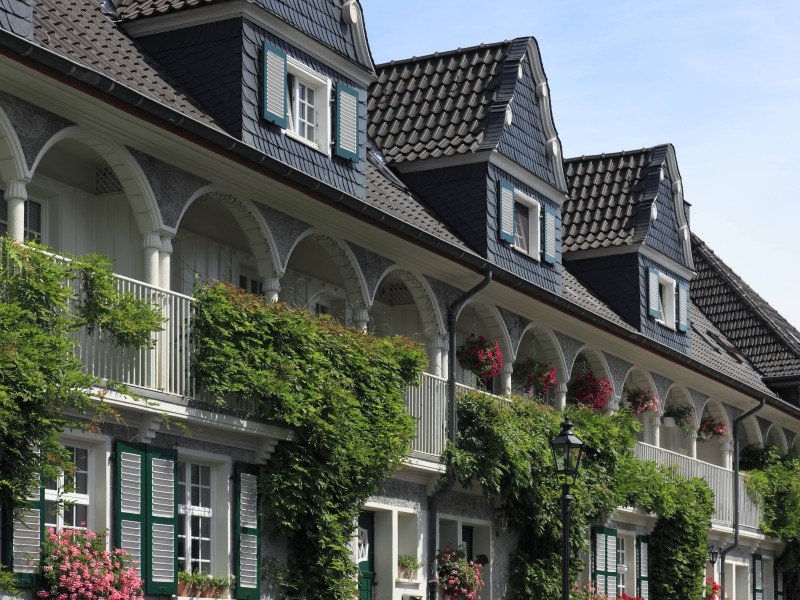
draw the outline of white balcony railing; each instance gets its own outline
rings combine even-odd
[[[696,477],[704,479],[709,485],[714,493],[714,503],[715,511],[712,521],[716,524],[732,528],[734,515],[733,500],[733,471],[664,449],[640,442],[636,444],[635,453],[639,459],[650,461],[669,466],[677,466],[678,473],[687,478]],[[761,510],[752,500],[746,492],[744,477],[740,475],[739,495],[740,523],[742,527],[754,530],[758,529],[761,518]]]
[[[412,444],[412,451],[422,454],[427,458],[435,461],[439,460],[445,447],[447,414],[447,380],[428,374],[423,374],[419,385],[411,387],[405,391],[405,400],[408,413],[416,419],[416,436]]]

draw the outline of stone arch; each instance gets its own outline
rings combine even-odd
[[[487,328],[486,337],[497,341],[503,356],[504,364],[510,364],[514,361],[516,354],[513,350],[509,333],[496,306],[479,302],[473,298],[466,302],[457,316],[457,322],[470,308],[483,321]]]
[[[792,445],[790,449],[794,456],[799,457],[800,457],[800,435],[795,435],[794,438]]]
[[[777,447],[779,455],[783,457],[788,453],[788,444],[784,433],[782,429],[779,425],[772,423],[769,428],[766,435],[765,446],[773,445]]]
[[[751,445],[755,445],[762,448],[764,447],[764,440],[756,417],[753,415],[744,420],[740,425],[742,437],[741,436],[739,445],[740,449],[744,448]],[[732,436],[733,432],[733,420],[729,424],[729,429]]]
[[[299,244],[307,240],[313,241],[320,246],[333,261],[339,270],[344,283],[345,296],[351,309],[368,308],[371,304],[366,292],[367,287],[364,277],[352,252],[347,245],[322,232],[312,229],[301,234],[291,246],[286,263],[287,267]]]
[[[544,352],[543,359],[554,366],[556,366],[559,379],[564,378],[567,371],[566,366],[566,360],[560,345],[552,332],[536,325],[531,323],[524,329],[517,347],[513,349],[515,357],[519,356],[522,345],[528,335],[532,336],[535,341]]]
[[[0,173],[3,183],[7,183],[13,180],[29,180],[31,173],[27,168],[24,153],[18,136],[5,110],[0,107]]]
[[[282,274],[277,257],[276,245],[262,212],[257,210],[252,202],[227,193],[213,185],[209,185],[198,190],[187,199],[178,219],[177,231],[187,212],[196,201],[202,198],[212,198],[227,208],[241,229],[253,254],[259,275],[263,280],[270,277],[278,277]]]
[[[144,234],[170,229],[163,225],[159,208],[152,189],[141,167],[125,147],[117,143],[100,140],[78,126],[72,126],[59,131],[46,141],[36,157],[31,168],[32,178],[41,161],[56,144],[65,140],[72,140],[82,144],[94,151],[106,162],[113,171],[128,200],[140,233]]]
[[[369,300],[369,305],[374,306],[378,290],[385,279],[392,274],[398,276],[408,289],[418,310],[425,332],[429,335],[443,336],[447,334],[447,328],[444,315],[441,314],[438,304],[435,300],[435,295],[429,283],[422,277],[397,265],[392,265],[381,274],[375,293]]]
[[[612,381],[610,369],[602,352],[587,345],[583,345],[576,355],[574,361],[569,366],[569,380],[573,378],[573,371],[577,362],[579,357],[583,356],[590,366],[592,374],[598,379],[605,379]],[[617,390],[614,390],[614,394],[617,395]]]
[[[677,384],[673,383],[669,388],[664,398],[660,399],[662,404],[662,410],[665,410],[668,404],[688,405],[693,409],[694,415],[694,427],[696,428],[699,424],[701,412],[695,405],[691,396],[689,390]]]
[[[654,381],[648,372],[639,368],[634,365],[630,368],[626,374],[624,388],[638,388],[648,390],[657,396],[658,394]],[[659,398],[660,407],[663,408],[663,406],[665,399]]]

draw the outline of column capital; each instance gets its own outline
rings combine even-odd
[[[10,199],[27,200],[28,198],[26,185],[28,184],[22,180],[11,180],[6,183],[5,198]]]
[[[167,253],[171,254],[173,251],[173,246],[172,242],[173,236],[169,235],[160,235],[160,250]]]
[[[152,232],[143,235],[142,240],[142,248],[146,249],[150,248],[158,250],[161,250],[162,244],[161,237],[158,233]]]
[[[366,308],[357,308],[352,310],[353,320],[358,324],[367,323],[369,320],[369,310]]]

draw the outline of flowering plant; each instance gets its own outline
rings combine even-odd
[[[479,593],[483,587],[484,583],[481,572],[482,565],[468,560],[463,550],[439,549],[436,556],[438,583],[444,594],[455,600],[480,600]]]
[[[704,589],[704,600],[722,600],[722,586],[715,582],[714,577],[709,577],[705,580]]]
[[[582,587],[574,586],[571,591],[570,598],[572,600],[611,600],[604,593],[597,591],[594,585],[588,584]]]
[[[536,395],[540,395],[546,392],[557,384],[556,371],[556,367],[549,364],[540,362],[534,358],[529,358],[524,360],[515,362],[512,375],[512,382],[515,387],[523,389],[526,394],[533,392]]]
[[[668,404],[663,415],[662,420],[663,422],[663,417],[670,417],[674,419],[677,426],[682,429],[686,434],[690,433],[694,430],[695,416],[694,408],[687,404]]]
[[[572,397],[579,403],[591,408],[598,409],[602,409],[606,406],[608,397],[611,395],[613,389],[611,384],[608,380],[595,378],[590,372],[575,380],[572,389]]]
[[[503,364],[503,357],[501,351],[497,342],[491,343],[482,336],[477,337],[472,333],[459,348],[458,348],[456,354],[459,364],[463,368],[472,372],[482,379],[487,379],[499,374]]]
[[[649,390],[637,388],[626,391],[626,400],[630,405],[631,412],[636,415],[646,412],[660,413],[658,398]]]
[[[622,594],[617,596],[617,600],[643,600],[643,598],[641,597],[634,597],[630,596],[624,592]]]
[[[718,439],[726,436],[729,432],[727,426],[721,418],[708,415],[702,419],[697,430],[698,438],[702,441],[713,439]]]
[[[142,582],[127,552],[121,549],[106,550],[107,530],[96,534],[87,529],[65,530],[57,532],[50,527],[42,543],[41,578],[41,589],[35,593],[38,598],[57,600],[131,600],[142,596]]]

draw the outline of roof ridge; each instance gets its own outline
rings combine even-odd
[[[645,147],[635,150],[624,150],[616,152],[605,152],[597,154],[577,156],[563,159],[563,163],[600,159],[605,159],[629,156],[637,154],[642,154],[646,152],[652,152],[652,150],[663,145],[656,145],[651,147]]]
[[[388,67],[438,58],[448,57],[454,55],[473,51],[500,47],[504,45],[510,45],[514,40],[504,40],[504,41],[489,43],[481,43],[473,46],[444,51],[441,52],[437,51],[426,55],[416,56],[404,59],[397,59],[375,65],[376,71]]]

